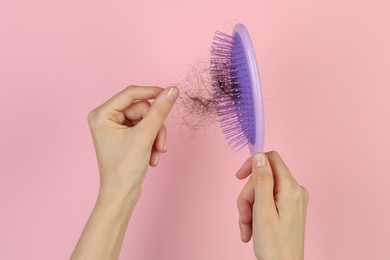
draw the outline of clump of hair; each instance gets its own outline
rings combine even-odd
[[[198,60],[195,64],[190,67],[188,71],[180,81],[175,84],[181,91],[181,94],[178,99],[176,107],[177,113],[176,119],[178,124],[181,125],[182,134],[190,138],[197,138],[214,137],[215,133],[215,124],[217,120],[216,107],[216,102],[213,98],[209,62]]]
[[[212,50],[207,42],[208,47],[203,49],[198,60],[193,65],[188,65],[185,73],[178,76],[179,80],[173,83],[170,79],[169,85],[174,85],[179,88],[181,93],[176,102],[174,110],[172,114],[176,122],[181,128],[180,134],[189,139],[198,138],[202,140],[206,138],[215,138],[217,118],[222,114],[218,109],[218,104],[220,108],[221,102],[225,103],[234,102],[234,98],[236,94],[234,91],[235,85],[228,76],[226,71],[221,71],[219,67],[215,67],[215,64],[210,64],[210,54]],[[232,29],[232,25],[228,24],[228,29]],[[183,69],[182,65],[179,69]]]

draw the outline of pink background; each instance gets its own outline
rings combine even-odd
[[[266,150],[278,150],[298,180],[310,190],[311,197],[307,220],[306,259],[390,259],[390,192],[389,139],[390,83],[390,6],[386,0],[274,1],[269,0],[251,1],[191,1],[176,0],[154,1],[37,1],[0,0],[0,7],[0,221],[0,259],[65,259],[69,257],[94,204],[98,189],[98,175],[94,151],[86,119],[88,112],[129,84],[153,85],[174,83],[210,44],[213,33],[217,28],[228,33],[236,22],[245,23],[252,35],[261,71],[266,113]],[[168,154],[162,156],[159,168],[150,170],[145,182],[143,194],[131,220],[120,259],[254,259],[252,245],[240,243],[236,199],[244,183],[235,179],[234,174],[250,153],[246,149],[235,155],[230,151],[218,129],[214,128],[207,137],[188,139],[172,117],[168,121],[169,133]]]

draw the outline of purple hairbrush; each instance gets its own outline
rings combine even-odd
[[[212,83],[212,94],[213,98],[216,102],[216,108],[218,119],[223,133],[233,151],[237,151],[248,144],[252,156],[258,152],[263,152],[264,138],[264,119],[262,97],[260,80],[253,46],[248,32],[244,25],[238,24],[234,27],[233,36],[217,31],[215,35],[211,50],[210,66]]]

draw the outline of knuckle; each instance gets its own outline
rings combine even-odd
[[[307,205],[309,194],[307,190],[307,189],[297,184],[292,184],[287,188],[288,192],[288,196],[292,201],[301,202]]]
[[[135,85],[130,85],[126,87],[125,91],[126,91],[130,92],[136,88],[138,87]]]
[[[150,108],[151,107],[151,103],[147,100],[139,100],[141,101],[136,101],[140,103],[141,103],[144,108]]]
[[[241,208],[244,201],[244,199],[243,199],[241,194],[240,194],[236,201],[236,205],[239,211],[240,211]]]
[[[241,205],[241,200],[239,199],[238,198],[236,202],[236,206],[238,210],[239,211],[240,211]]]
[[[309,192],[307,188],[303,186],[301,186],[301,190],[303,198],[304,198],[304,202],[307,204],[309,200],[310,196]]]
[[[87,121],[89,125],[91,125],[95,119],[96,115],[96,109],[93,110],[92,110],[88,113],[87,117]]]
[[[125,93],[129,95],[131,95],[133,91],[134,92],[136,88],[136,86],[130,85],[132,86],[128,86],[125,90]]]
[[[133,93],[138,87],[139,86],[131,85],[129,86],[128,86],[124,89],[122,93],[125,95],[128,95],[130,99],[131,98],[133,97]]]
[[[273,184],[273,178],[272,174],[268,173],[267,173],[258,174],[258,175],[256,179],[256,185],[265,186],[272,186]]]
[[[145,117],[148,112],[149,112],[151,105],[148,101],[139,101],[140,103],[141,108],[141,112],[142,118]]]
[[[291,197],[296,200],[296,199],[300,199],[302,196],[302,192],[300,186],[296,185],[291,185],[289,189],[289,192]]]
[[[242,204],[245,200],[243,195],[241,191],[240,195],[238,195],[238,197],[236,201],[237,207],[237,208],[241,209],[240,208]]]
[[[102,122],[105,117],[105,113],[102,109],[96,108],[88,113],[88,118],[87,116],[88,123],[91,128],[96,126],[98,125]]]

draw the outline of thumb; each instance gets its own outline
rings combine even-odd
[[[175,87],[169,87],[160,93],[160,94],[155,100],[149,110],[147,114],[143,119],[138,125],[143,128],[148,135],[156,136],[158,132],[172,108],[179,94],[179,90]]]
[[[272,170],[268,159],[264,153],[258,153],[253,156],[252,167],[252,177],[254,185],[255,197],[254,210],[254,214],[258,215],[263,216],[271,214],[277,214],[274,198],[274,182]]]

